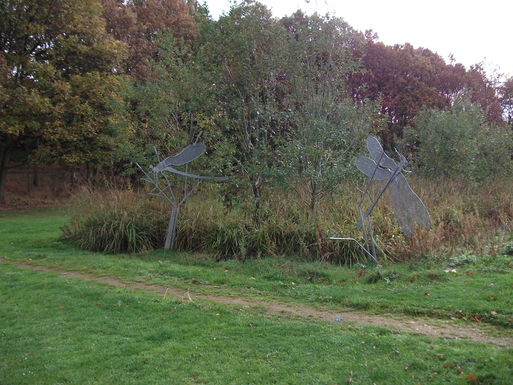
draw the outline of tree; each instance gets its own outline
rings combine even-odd
[[[497,99],[495,82],[488,78],[481,66],[476,65],[467,70],[461,64],[452,62],[447,64],[439,55],[427,49],[414,47],[409,44],[389,46],[375,41],[377,37],[368,34],[366,48],[355,50],[355,55],[362,58],[363,70],[355,73],[349,78],[354,100],[369,99],[381,102],[381,113],[388,118],[388,128],[383,134],[386,146],[391,147],[395,137],[401,137],[403,128],[412,125],[414,119],[421,110],[428,108],[444,109],[450,106],[458,96],[464,93],[470,94],[473,102],[479,104],[486,113],[487,120],[493,124],[501,124],[501,109]]]
[[[234,172],[240,174],[252,193],[254,219],[258,222],[262,201],[262,195],[268,178],[270,167],[275,157],[275,151],[282,134],[287,130],[289,118],[286,110],[283,106],[283,96],[287,91],[285,66],[286,58],[283,43],[284,31],[273,18],[269,10],[259,3],[244,2],[231,9],[228,15],[222,17],[210,30],[209,40],[201,49],[203,57],[211,63],[217,101],[219,112],[224,118],[224,125],[220,127],[224,135],[230,138],[232,144]]]
[[[194,10],[191,4],[181,0],[102,0],[107,31],[116,39],[125,43],[128,48],[128,54],[122,64],[123,71],[138,80],[146,80],[151,73],[151,61],[159,56],[157,46],[159,37],[162,33],[171,32],[177,40],[190,41],[196,36],[196,23],[194,17]]]
[[[499,90],[499,94],[500,102],[502,106],[506,120],[509,126],[513,129],[513,77],[509,77],[500,87]]]
[[[122,83],[120,78],[112,74],[124,53],[124,47],[106,34],[100,0],[10,0],[2,2],[0,29],[0,137],[2,145],[0,149],[0,200],[4,200],[4,187],[6,170],[11,156],[14,152],[21,162],[33,162],[100,165],[110,159],[104,153],[120,143],[116,136],[125,132],[127,128],[122,116],[113,111],[123,111],[114,105],[123,103],[117,96]]]
[[[363,61],[364,71],[354,75],[351,80],[355,99],[368,98],[372,100],[381,100],[381,112],[388,117],[388,129],[384,136],[385,143],[390,144],[394,135],[401,135],[402,128],[411,123],[413,119],[423,107],[432,107],[443,108],[449,104],[451,95],[457,92],[462,86],[462,81],[457,77],[462,68],[458,66],[448,68],[441,57],[426,49],[415,49],[410,44],[390,46],[368,39],[366,48],[363,52]]]
[[[470,67],[465,76],[465,82],[466,90],[469,94],[472,102],[479,105],[480,107],[485,113],[486,118],[489,123],[495,125],[503,125],[502,109],[500,100],[499,100],[497,91],[499,86],[498,76],[488,76],[481,64],[477,64]]]
[[[189,45],[175,39],[171,32],[160,34],[157,44],[159,58],[151,61],[151,76],[146,80],[133,82],[129,93],[131,119],[136,135],[132,136],[129,145],[125,147],[126,157],[145,165],[145,159],[151,159],[155,146],[169,154],[201,138],[201,142],[206,144],[209,149],[208,155],[197,161],[215,171],[226,170],[230,163],[229,137],[223,134],[222,127],[226,126],[224,112],[220,105],[216,87],[214,85],[219,83],[218,70],[211,63],[210,56],[202,52],[202,44]],[[129,169],[124,172],[129,174],[136,170]]]
[[[405,140],[411,145],[415,145],[415,160],[421,172],[428,177],[440,177],[460,179],[481,180],[491,177],[511,174],[513,163],[510,156],[513,150],[513,138],[506,128],[490,125],[486,119],[486,114],[478,105],[471,102],[468,97],[463,96],[456,99],[454,105],[445,110],[427,109],[421,111],[414,121],[416,127],[405,129]]]
[[[359,43],[358,35],[340,18],[322,17],[318,15],[306,16],[299,12],[288,18],[284,18],[281,22],[288,32],[287,43],[288,57],[287,64],[287,75],[291,93],[286,98],[287,106],[290,111],[292,128],[281,150],[282,180],[298,185],[305,182],[309,196],[310,213],[314,213],[318,201],[333,190],[343,178],[350,175],[354,156],[358,151],[365,138],[372,129],[373,105],[362,103],[357,107],[348,96],[347,78],[355,71],[359,69],[360,63],[353,57],[352,52]]]

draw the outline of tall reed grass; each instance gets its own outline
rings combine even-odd
[[[178,250],[209,252],[217,258],[249,258],[253,257],[291,255],[307,259],[349,264],[364,261],[365,255],[354,242],[329,240],[332,236],[360,238],[361,234],[357,227],[359,193],[349,185],[343,187],[340,193],[324,200],[319,204],[315,213],[309,212],[307,195],[301,191],[273,191],[263,204],[258,225],[253,221],[253,213],[244,202],[235,208],[227,209],[213,191],[205,190],[182,208],[178,220],[176,246]],[[406,238],[402,235],[386,199],[382,200],[373,213],[375,236],[383,257],[394,260],[402,260],[433,255],[449,255],[467,253],[495,255],[500,252],[507,239],[513,235],[513,181],[497,181],[483,185],[449,181],[432,182],[418,179],[410,181],[430,211],[433,227],[428,231],[418,228],[413,238]],[[71,224],[64,229],[64,237],[85,249],[108,252],[136,252],[162,247],[170,208],[162,202],[132,190],[93,191],[85,189],[74,197],[71,212]]]
[[[139,252],[153,249],[163,241],[163,234],[166,224],[166,219],[163,212],[163,207],[156,200],[150,200],[144,195],[129,189],[125,190],[113,190],[95,191],[88,188],[83,188],[73,196],[70,210],[71,218],[70,224],[63,228],[63,239],[73,242],[80,248],[93,251],[99,251],[108,253],[127,252]]]

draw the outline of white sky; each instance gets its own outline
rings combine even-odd
[[[483,62],[488,73],[495,71],[513,77],[513,0],[337,0],[310,0],[308,4],[303,0],[259,0],[270,8],[275,16],[289,15],[299,8],[310,13],[316,11],[322,14],[329,13],[342,18],[355,29],[362,31],[371,29],[378,34],[379,40],[389,45],[409,42],[415,47],[424,47],[438,53],[446,59],[452,54],[457,62],[464,64],[467,68],[473,64]],[[229,10],[231,0],[205,0],[212,15],[216,20],[220,14]]]

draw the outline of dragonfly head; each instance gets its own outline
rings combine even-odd
[[[401,154],[399,154],[400,162],[400,163],[403,167],[407,165],[408,163],[407,159]]]
[[[395,151],[397,154],[400,160],[399,164],[398,165],[401,169],[405,167],[408,163],[407,159],[400,153],[399,153],[397,149],[395,149]]]

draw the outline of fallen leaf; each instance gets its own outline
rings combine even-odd
[[[472,374],[474,373],[469,373],[468,375],[467,373],[466,379],[469,384],[478,384],[479,382],[478,378],[474,375]]]

